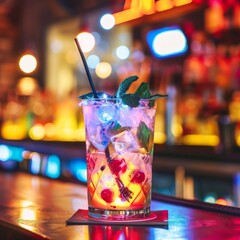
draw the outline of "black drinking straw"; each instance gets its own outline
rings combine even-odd
[[[87,76],[92,90],[93,94],[95,98],[99,98],[98,97],[93,81],[91,76],[90,73],[86,60],[80,45],[77,38],[74,39],[78,49],[84,65]]]
[[[98,98],[97,92],[96,92],[94,84],[92,79],[90,73],[85,57],[83,53],[80,45],[76,37],[75,39],[74,39],[80,54],[84,65],[85,69],[90,85],[92,89],[93,94],[95,98]],[[132,198],[132,191],[127,188],[129,187],[125,187],[123,183],[120,178],[116,177],[117,184],[120,192],[127,201],[129,201],[129,198]],[[108,146],[107,148],[106,146],[105,153],[107,160],[108,164],[110,163],[112,159],[111,159]]]

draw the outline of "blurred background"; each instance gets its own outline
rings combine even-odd
[[[57,178],[67,181],[75,181],[86,182],[86,172],[84,140],[84,125],[78,96],[90,91],[85,71],[74,41],[75,36],[86,42],[84,52],[97,90],[112,93],[116,90],[121,81],[130,75],[138,75],[141,81],[148,82],[153,93],[167,93],[169,98],[159,100],[155,128],[154,191],[164,194],[233,206],[240,206],[240,0],[98,0],[0,0],[0,168],[4,171],[23,171],[51,178]]]

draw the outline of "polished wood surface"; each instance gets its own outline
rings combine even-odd
[[[176,203],[163,201],[152,200],[152,210],[168,210],[169,214],[169,218],[168,227],[159,228],[137,227],[84,226],[78,225],[66,225],[66,220],[79,208],[87,209],[86,187],[82,185],[73,183],[63,182],[23,173],[12,173],[0,172],[0,239],[72,239],[70,240],[83,239],[113,239],[117,240],[128,239],[132,239],[136,240],[141,239],[208,239],[214,240],[229,239],[240,239],[240,216],[229,214],[225,214],[199,209]]]

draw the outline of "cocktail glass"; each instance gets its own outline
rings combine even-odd
[[[113,220],[133,219],[146,217],[150,212],[152,180],[153,143],[156,108],[155,104],[153,100],[140,100],[138,107],[130,107],[124,104],[120,98],[95,98],[90,99],[84,99],[80,102],[82,104],[86,135],[86,150],[87,172],[88,206],[89,217]]]

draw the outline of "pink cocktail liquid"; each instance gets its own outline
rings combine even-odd
[[[152,180],[153,142],[154,126],[156,108],[151,105],[149,101],[141,101],[139,107],[131,108],[122,104],[120,99],[90,99],[82,101],[86,134],[87,177],[89,216],[108,219],[119,219],[138,218],[148,215],[150,211]]]

